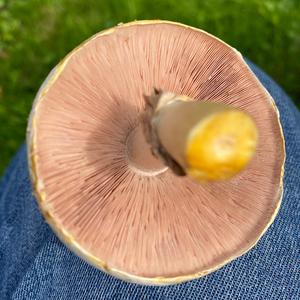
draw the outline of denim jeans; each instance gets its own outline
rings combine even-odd
[[[291,101],[278,85],[252,63],[248,62],[250,66],[260,80],[273,97],[279,109],[286,141],[286,148],[287,154],[283,201],[278,215],[273,224],[257,245],[251,251],[217,271],[205,277],[178,285],[162,287],[143,286],[124,282],[100,271],[89,265],[69,251],[57,238],[42,218],[33,195],[28,173],[26,154],[26,147],[22,146],[7,170],[0,184],[0,299],[109,299],[266,299],[275,299],[300,300],[300,113]]]

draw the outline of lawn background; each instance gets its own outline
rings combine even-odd
[[[245,56],[249,58],[267,72],[283,87],[299,106],[300,92],[299,78],[300,74],[300,0],[189,0],[184,1],[176,0],[104,0],[0,0],[0,175],[9,160],[24,140],[28,115],[36,92],[49,71],[56,64],[72,49],[84,40],[100,30],[113,26],[121,22],[131,21],[135,19],[164,19],[182,22],[205,30],[217,36],[236,48]]]

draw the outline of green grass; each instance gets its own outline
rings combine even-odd
[[[125,22],[137,19],[165,19],[182,22],[205,30],[219,37],[236,48],[271,75],[292,97],[295,101],[300,99],[300,87],[299,83],[300,67],[300,0],[192,0],[188,1],[172,0],[112,0],[108,1],[96,0],[13,0],[9,1],[0,0],[0,158],[0,174],[16,150],[24,140],[27,119],[35,94],[43,80],[54,65],[66,55],[71,49],[93,34],[105,28],[113,26],[120,22]]]

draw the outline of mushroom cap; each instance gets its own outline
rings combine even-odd
[[[283,178],[285,154],[284,141],[278,113],[273,100],[235,49],[204,31],[181,24],[165,21],[139,21],[120,25],[97,34],[72,51],[49,75],[40,90],[33,105],[28,127],[28,151],[30,170],[35,193],[41,210],[47,220],[61,240],[80,256],[96,267],[125,280],[147,284],[172,284],[200,277],[219,268],[252,248],[272,222],[279,209],[283,190]],[[256,123],[259,133],[257,150],[248,167],[230,180],[198,184],[187,177],[178,177],[151,154],[141,129],[140,118],[144,108],[143,94],[150,94],[153,87],[185,95],[200,101],[207,100],[229,104],[248,113]]]

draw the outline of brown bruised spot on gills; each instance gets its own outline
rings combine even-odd
[[[280,204],[284,152],[278,116],[269,96],[237,52],[216,38],[201,31],[176,24],[164,22],[150,23],[144,22],[121,26],[104,35],[99,34],[72,53],[56,74],[56,78],[37,101],[32,116],[34,121],[33,136],[28,143],[35,143],[32,149],[33,173],[43,182],[44,202],[55,221],[54,229],[63,228],[61,236],[63,240],[66,232],[76,242],[77,248],[88,261],[103,269],[94,257],[103,262],[107,270],[119,270],[140,283],[144,277],[157,284],[156,277],[165,278],[164,282],[172,282],[172,278],[187,280],[216,269],[251,248],[270,224]],[[149,147],[140,147],[141,140],[138,134],[132,134],[140,125],[140,120],[145,106],[143,95],[149,95],[154,86],[179,95],[183,94],[196,100],[213,101],[242,109],[254,119],[259,133],[256,152],[247,169],[228,181],[198,184],[187,177],[178,177],[158,163],[155,167],[157,174],[153,176],[153,170],[142,158],[150,159]]]

